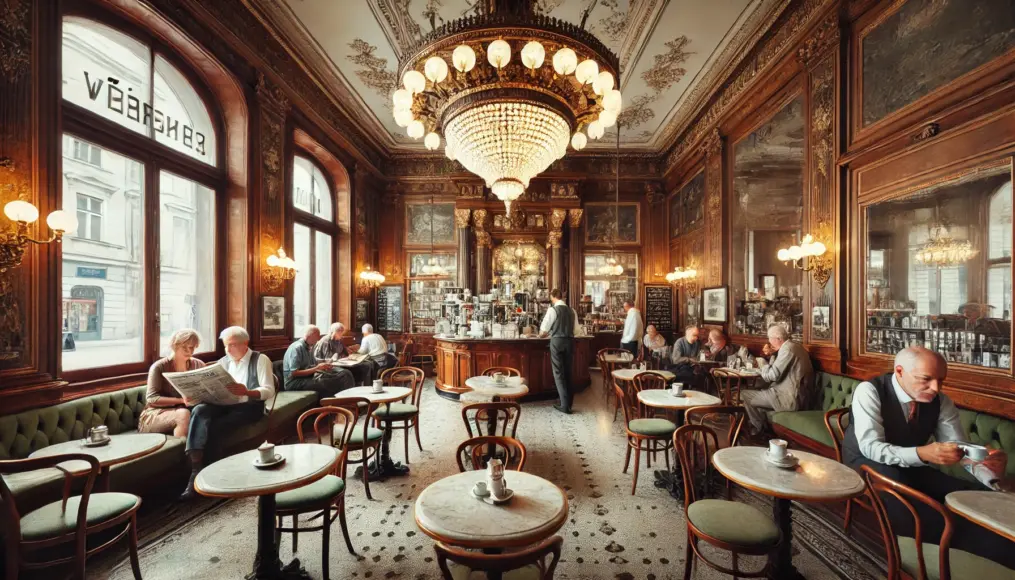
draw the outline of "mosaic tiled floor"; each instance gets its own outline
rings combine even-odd
[[[636,496],[630,494],[631,474],[621,474],[625,446],[620,419],[614,424],[612,410],[606,411],[597,374],[593,385],[576,399],[576,414],[567,417],[553,410],[550,403],[524,403],[518,432],[528,451],[526,471],[545,477],[569,491],[571,518],[559,532],[564,538],[564,552],[555,577],[563,579],[658,580],[682,577],[685,528],[681,507],[664,492],[653,487],[651,472],[643,463]],[[426,579],[441,577],[433,557],[432,541],[418,530],[413,519],[413,503],[418,493],[429,483],[458,471],[453,452],[465,435],[458,403],[437,397],[429,380],[422,404],[422,454],[412,441],[410,446],[411,475],[370,485],[374,500],[367,501],[360,481],[351,481],[347,497],[348,524],[357,556],[349,555],[337,524],[332,530],[330,564],[331,578]],[[156,511],[142,519],[142,570],[145,580],[239,579],[249,572],[254,555],[256,500],[241,500],[205,505],[210,511],[181,525],[166,526]],[[89,561],[89,578],[132,579],[125,553],[113,554]],[[320,534],[300,534],[298,556],[313,577],[321,578]],[[802,573],[811,580],[837,577],[807,550],[794,548],[794,561]],[[729,578],[702,565],[695,568],[695,579]],[[289,536],[285,536],[280,547],[284,562],[293,557]],[[401,435],[396,434],[392,447],[395,460],[403,460]]]

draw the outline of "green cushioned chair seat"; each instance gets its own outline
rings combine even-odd
[[[534,564],[530,564],[521,568],[505,572],[502,576],[503,580],[542,580],[542,575],[538,566]],[[487,580],[487,575],[481,571],[474,571],[465,566],[453,562],[449,560],[448,567],[454,580]]]
[[[833,447],[833,442],[824,422],[825,410],[808,410],[806,411],[783,411],[770,414],[769,418],[772,423],[783,427],[829,447]]]
[[[408,417],[417,413],[418,413],[418,408],[414,405],[403,403],[393,403],[388,406],[383,405],[373,412],[373,416],[384,418],[393,418]]]
[[[772,518],[754,507],[736,502],[711,499],[704,499],[692,503],[687,510],[687,519],[702,533],[718,540],[741,546],[759,547],[774,546],[778,543],[780,536],[778,528]]]
[[[650,418],[648,419],[636,419],[629,422],[629,430],[640,435],[661,436],[671,435],[677,428],[675,424],[669,420],[656,418]]]
[[[1015,579],[1015,571],[990,560],[952,547],[949,554],[949,560],[952,580],[974,579],[979,580],[1010,580]],[[902,569],[914,578],[918,576],[919,567],[915,539],[907,537],[897,537],[899,546]],[[928,580],[940,580],[939,546],[935,544],[923,543],[923,552]]]
[[[46,505],[25,515],[21,520],[21,538],[26,541],[39,541],[71,533],[75,530],[80,502],[80,495],[68,499],[66,510],[62,510],[62,501],[57,501]],[[87,526],[93,526],[122,515],[138,505],[141,500],[132,494],[114,493],[94,493],[89,496],[86,519]]]
[[[353,445],[361,445],[363,441],[363,432],[362,427],[357,426],[354,429],[349,438],[349,443]],[[383,431],[379,429],[371,427],[368,427],[367,432],[367,438],[368,442],[372,442],[380,440],[383,436]],[[338,431],[342,427],[336,426],[335,430]],[[339,433],[335,433],[336,437]]]
[[[329,504],[345,490],[345,483],[342,478],[332,475],[327,475],[323,478],[305,486],[281,493],[276,495],[276,505],[278,510],[295,510],[314,509]]]

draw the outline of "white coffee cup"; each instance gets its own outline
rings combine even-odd
[[[492,375],[496,384],[502,384],[506,382],[506,377],[503,373],[499,372],[497,372]]]
[[[684,389],[684,384],[680,382],[676,382],[672,384],[672,394],[675,396],[682,396]]]
[[[88,434],[92,442],[97,443],[104,441],[108,438],[108,427],[104,425],[100,425],[89,429]]]
[[[383,392],[383,381],[380,379],[376,379],[372,381],[372,393],[379,393]]]
[[[482,481],[477,481],[474,486],[473,493],[478,496],[485,496],[489,494],[486,482]]]
[[[983,461],[989,456],[989,449],[983,446],[974,444],[959,444],[959,446],[963,451],[966,457],[974,461]]]
[[[275,445],[266,441],[258,447],[259,457],[261,463],[268,463],[274,461],[275,455]]]
[[[769,442],[769,455],[772,459],[779,460],[785,459],[787,452],[787,441],[780,439],[771,439]]]

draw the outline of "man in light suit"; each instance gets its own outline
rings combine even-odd
[[[765,354],[777,353],[774,362],[761,366],[761,378],[769,388],[753,390],[741,390],[740,397],[751,423],[751,434],[758,434],[764,429],[767,420],[766,413],[770,411],[793,411],[805,408],[811,400],[814,381],[814,372],[808,353],[801,345],[790,340],[789,332],[781,325],[776,324],[768,327],[768,337],[769,345],[766,345]]]

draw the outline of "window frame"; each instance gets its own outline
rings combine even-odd
[[[162,172],[167,171],[208,188],[214,192],[215,224],[215,255],[219,257],[215,267],[216,271],[222,271],[225,246],[226,193],[228,186],[224,123],[221,109],[208,86],[195,74],[192,66],[170,45],[148,31],[121,17],[88,3],[72,0],[60,14],[60,28],[67,17],[80,17],[114,29],[149,47],[149,80],[154,83],[154,65],[156,57],[160,56],[177,69],[198,95],[210,117],[215,136],[216,167],[177,151],[147,135],[139,133],[66,100],[60,93],[61,135],[84,141],[136,161],[145,167],[139,189],[142,193],[142,209],[143,263],[147,273],[143,291],[143,361],[64,371],[60,362],[61,377],[72,383],[90,382],[146,373],[150,365],[166,354],[160,351],[160,292],[161,282],[160,197],[159,180]],[[215,302],[215,328],[222,328],[225,320],[225,285],[217,275],[213,295]],[[223,356],[223,349],[216,336],[202,336],[202,340],[214,345],[213,350],[194,355],[207,363]],[[59,33],[54,40],[58,54],[62,49],[63,36]]]

